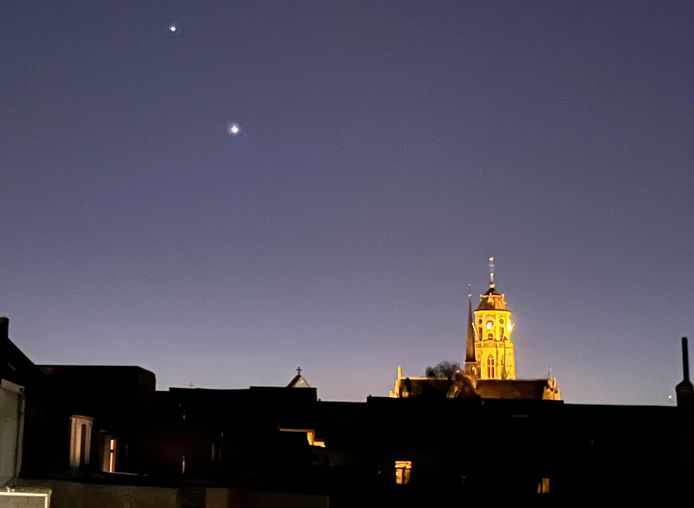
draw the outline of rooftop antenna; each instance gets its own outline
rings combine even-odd
[[[495,265],[494,260],[494,256],[490,256],[488,259],[488,264],[490,275],[490,280],[489,284],[491,288],[495,288],[494,275]]]

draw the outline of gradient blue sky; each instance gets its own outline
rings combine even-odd
[[[543,376],[550,364],[568,402],[666,404],[681,376],[679,338],[694,330],[694,3],[687,1],[418,1],[175,1],[63,2],[6,0],[0,4],[0,315],[11,317],[11,337],[37,363],[137,364],[156,372],[158,386],[242,387],[286,384],[299,364],[324,400],[364,400],[367,395],[385,395],[392,386],[398,364],[413,376],[439,361],[463,359],[467,284],[478,294],[486,289],[488,255],[497,257],[497,282],[515,314],[518,376]],[[227,123],[240,123],[241,136],[228,136]]]

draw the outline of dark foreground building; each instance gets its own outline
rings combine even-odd
[[[401,398],[369,397],[364,403],[323,402],[303,378],[287,387],[257,387],[235,390],[173,388],[155,392],[154,374],[138,367],[36,366],[8,339],[6,319],[0,322],[0,378],[24,389],[25,403],[21,474],[9,480],[19,490],[52,489],[51,507],[191,507],[202,508],[318,506],[333,507],[374,506],[575,506],[655,504],[664,506],[693,505],[694,451],[694,415],[684,391],[682,407],[612,406],[574,405],[552,400],[421,397]]]

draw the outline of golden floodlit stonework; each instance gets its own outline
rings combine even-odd
[[[549,373],[546,378],[517,380],[516,375],[515,352],[513,337],[515,325],[512,314],[507,305],[504,294],[497,290],[494,278],[494,257],[489,258],[490,277],[488,290],[480,296],[480,300],[474,312],[472,306],[472,294],[468,295],[468,313],[465,355],[462,369],[454,373],[450,372],[442,377],[440,373],[433,377],[404,376],[399,366],[395,387],[390,393],[390,397],[444,396],[449,398],[470,397],[520,399],[561,400],[561,395],[556,378]]]

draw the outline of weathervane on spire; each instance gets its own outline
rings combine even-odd
[[[490,287],[494,288],[495,287],[494,276],[494,270],[495,268],[494,259],[493,255],[488,258],[489,263],[488,263],[490,274]]]

